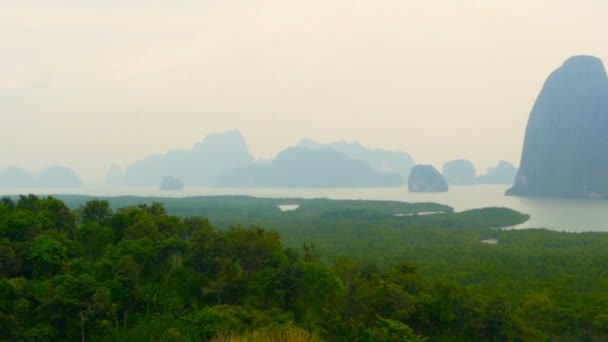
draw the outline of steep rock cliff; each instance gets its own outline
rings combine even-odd
[[[589,56],[576,56],[569,59],[547,79],[530,115],[527,127],[520,165],[513,187],[507,191],[507,195],[533,196],[580,197],[606,197],[608,190],[608,80],[602,61],[597,58]]]

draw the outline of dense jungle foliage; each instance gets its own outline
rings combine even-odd
[[[456,213],[449,207],[431,203],[414,204],[391,202],[284,199],[259,199],[247,197],[207,197],[176,199],[122,197],[101,199],[73,196],[39,198],[33,195],[1,199],[0,204],[0,340],[39,341],[381,341],[509,341],[524,340],[603,341],[608,338],[608,234],[596,233],[571,234],[541,230],[524,231],[497,229],[522,223],[528,216],[503,208],[489,208]],[[276,206],[283,204],[300,205],[297,210],[283,212]]]

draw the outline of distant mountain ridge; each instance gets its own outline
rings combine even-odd
[[[408,178],[408,191],[413,193],[420,192],[446,192],[449,190],[448,185],[443,176],[431,165],[415,165],[412,170]]]
[[[171,150],[163,154],[153,154],[128,166],[124,174],[118,166],[111,166],[106,177],[107,184],[121,184],[143,186],[158,186],[167,175],[171,175],[187,186],[265,187],[367,187],[402,186],[413,163],[408,153],[368,149],[357,143],[334,143],[327,146],[308,140],[302,141],[299,145],[285,149],[272,160],[254,161],[249,151],[244,137],[238,130],[226,131],[228,132],[210,134],[200,143],[194,145],[192,149]]]
[[[272,160],[254,160],[250,154],[244,137],[238,130],[233,130],[220,133],[214,133],[205,137],[202,142],[195,144],[192,149],[170,150],[163,154],[154,154],[131,164],[124,173],[117,165],[110,166],[105,184],[120,185],[158,186],[168,175],[172,175],[186,186],[253,187],[395,187],[403,186],[411,172],[414,163],[409,153],[379,149],[370,149],[356,142],[348,142],[340,141],[326,144],[307,139],[301,140],[297,145],[284,149]],[[505,177],[509,180],[510,163],[499,163],[496,170],[491,170],[495,175],[481,175],[476,178],[475,168],[471,162],[466,160],[458,160],[445,163],[448,182],[459,185],[488,184],[503,184]],[[462,175],[462,167],[466,169],[466,175]],[[454,163],[457,170],[451,173]],[[495,173],[506,172],[506,176]]]
[[[284,149],[273,159],[253,160],[244,137],[238,130],[231,130],[221,133],[210,134],[190,149],[175,149],[159,154],[153,154],[132,163],[125,169],[114,163],[108,169],[104,184],[116,187],[129,186],[143,186],[158,187],[165,182],[168,176],[185,186],[254,187],[399,187],[405,184],[414,163],[409,153],[368,148],[356,142],[340,141],[326,144],[304,139],[294,146]],[[75,188],[83,185],[79,176],[70,168],[60,166],[47,168],[38,178],[22,168],[13,166],[0,171],[0,188]],[[510,163],[502,162],[495,168],[489,169],[488,174],[477,176],[476,184],[502,184],[511,182],[517,170]],[[470,184],[469,178],[474,177],[474,165],[465,160],[447,162],[444,166],[467,163],[469,167],[466,184]],[[451,179],[448,171],[442,170],[449,184],[457,184],[462,181]]]
[[[495,167],[489,167],[485,174],[478,175],[476,182],[478,184],[513,184],[518,170],[515,166],[508,162],[504,161],[499,161]]]
[[[0,188],[78,188],[82,186],[82,182],[79,176],[70,168],[62,166],[53,166],[45,169],[40,176],[37,178],[21,167],[11,166],[4,170],[0,171]]]
[[[442,168],[442,174],[444,178],[448,185],[475,185],[476,181],[476,171],[474,166],[472,162],[468,160],[464,159],[460,159],[456,160],[452,160],[445,163]]]
[[[116,164],[112,164],[109,168],[106,176],[105,183],[109,185],[116,186],[124,185],[126,182],[126,177],[125,173],[122,168],[118,165]]]
[[[8,188],[31,187],[35,186],[35,180],[33,176],[23,168],[14,166],[7,167],[7,169],[0,171],[0,187]]]
[[[250,164],[253,160],[243,136],[239,131],[234,130],[221,133],[208,134],[203,141],[194,145],[191,149],[171,150],[163,154],[157,154],[151,155],[142,160],[132,163],[125,172],[125,182],[129,185],[137,185],[158,186],[167,175],[172,175],[188,186],[210,186],[216,184],[219,176],[223,173]]]
[[[320,143],[310,139],[303,139],[297,146],[316,149],[327,148],[341,152],[354,159],[358,159],[367,163],[375,170],[379,172],[397,173],[406,180],[414,164],[412,157],[408,153],[404,152],[393,151],[382,149],[370,149],[356,142],[352,143],[341,141],[325,144]]]
[[[83,186],[82,182],[80,178],[71,168],[60,166],[54,166],[46,169],[41,175],[37,183],[38,187],[53,188],[78,188]]]
[[[288,148],[278,154],[276,158],[270,163],[255,163],[223,174],[218,185],[222,186],[243,187],[372,187],[403,186],[403,178],[397,173],[381,173],[376,171],[369,165],[362,161],[354,159],[341,152],[331,149],[312,148],[313,149],[296,146]]]

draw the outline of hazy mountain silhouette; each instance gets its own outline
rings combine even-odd
[[[252,159],[243,136],[239,131],[234,130],[222,133],[210,134],[200,143],[195,144],[192,149],[184,150],[171,150],[164,154],[151,155],[140,161],[135,162],[128,167],[126,173],[126,182],[130,185],[147,185],[158,186],[166,175],[170,174],[182,181],[186,185],[214,185],[217,181],[219,174],[250,164]]]
[[[234,170],[223,175],[218,185],[240,187],[369,187],[400,186],[404,183],[402,177],[395,173],[381,173],[376,171],[369,165],[363,161],[354,159],[341,152],[331,149],[292,147],[280,152],[272,162],[256,163]]]
[[[410,172],[414,162],[409,154],[405,152],[392,151],[381,149],[369,149],[357,142],[351,143],[342,141],[325,144],[319,143],[309,139],[304,139],[297,145],[301,147],[320,149],[321,148],[329,148],[341,152],[354,159],[360,160],[369,164],[372,168],[378,172],[382,172],[397,173],[406,179]]]
[[[547,79],[530,115],[526,132],[520,167],[513,187],[507,191],[507,195],[536,196],[591,197],[605,197],[608,193],[608,98],[608,80],[602,61],[597,58],[589,56],[577,56],[569,59]]]
[[[175,191],[182,190],[184,187],[183,183],[179,180],[174,177],[170,176],[166,176],[162,181],[160,185],[160,190],[167,191]]]
[[[117,164],[113,164],[109,167],[105,181],[106,184],[111,185],[124,185],[126,181],[126,177],[125,173],[122,168],[118,165]]]
[[[517,173],[517,168],[510,163],[505,161],[501,161],[494,167],[490,167],[485,174],[479,175],[476,180],[477,184],[513,184]]]
[[[446,162],[442,168],[442,174],[446,181],[448,185],[474,185],[476,181],[476,171],[474,166],[472,162],[468,160],[463,159],[459,159]]]
[[[408,192],[448,192],[448,186],[442,175],[431,165],[415,165],[412,169],[408,178]]]
[[[38,180],[37,185],[38,187],[51,188],[77,188],[82,186],[82,182],[78,175],[70,168],[62,166],[55,166],[45,169]]]
[[[35,187],[35,180],[33,176],[28,172],[24,169],[19,167],[11,166],[6,169],[1,171],[0,172],[0,187],[7,188],[18,188]]]

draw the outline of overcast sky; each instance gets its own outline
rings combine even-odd
[[[164,152],[171,148],[188,148],[207,134],[236,128],[242,131],[255,158],[271,158],[282,149],[306,137],[325,142],[339,140],[358,141],[369,147],[408,151],[417,162],[438,166],[449,159],[466,158],[474,162],[479,173],[503,158],[518,165],[528,114],[547,75],[573,54],[592,54],[608,62],[608,0],[458,0],[181,0],[0,0],[0,169],[14,164],[36,172],[47,166],[60,164],[73,167],[87,182],[102,180],[110,163],[124,166],[151,153]]]

